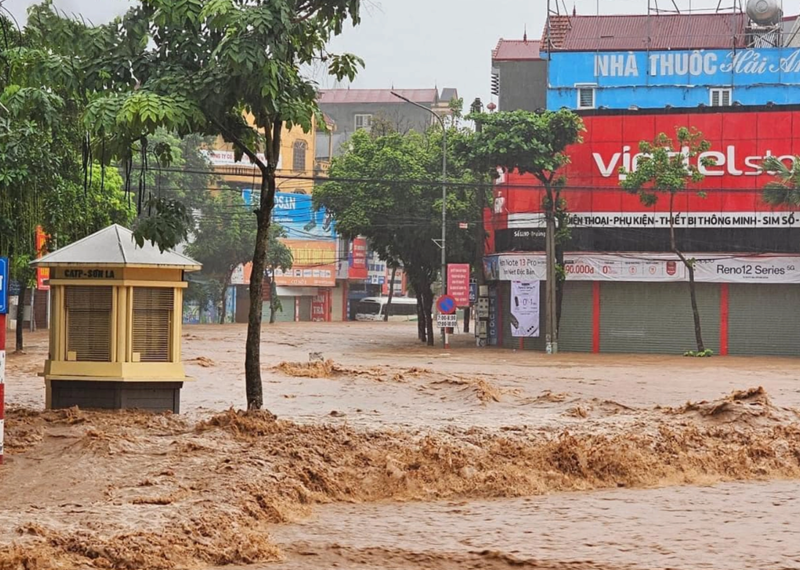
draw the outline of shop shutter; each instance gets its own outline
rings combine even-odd
[[[593,312],[593,295],[591,282],[572,281],[567,280],[564,285],[564,289],[559,336],[559,351],[570,352],[590,352],[592,348]]]
[[[729,284],[729,355],[761,355],[794,356],[800,355],[800,321],[796,318],[800,305],[800,286],[789,284]]]
[[[603,282],[600,286],[601,308],[600,352],[682,354],[688,350],[696,349],[694,327],[688,283]],[[699,283],[695,286],[705,346],[719,354],[720,297],[718,284]]]
[[[174,290],[170,288],[138,288],[133,288],[133,352],[139,354],[139,362],[170,362],[170,343],[172,314],[174,299]]]
[[[65,298],[67,325],[67,349],[69,353],[74,354],[74,360],[79,361],[110,362],[112,287],[65,286]]]

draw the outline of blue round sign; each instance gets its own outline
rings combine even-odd
[[[439,313],[444,314],[451,314],[455,313],[457,308],[456,303],[454,298],[448,295],[443,295],[438,298],[436,305]]]

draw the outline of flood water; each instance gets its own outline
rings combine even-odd
[[[311,550],[321,557],[333,544],[351,551],[351,560],[372,547],[407,553],[428,553],[444,560],[464,552],[497,551],[521,561],[532,559],[563,562],[588,561],[602,568],[631,567],[653,569],[775,570],[800,568],[800,481],[760,483],[730,483],[707,487],[672,487],[657,489],[584,492],[512,500],[362,505],[337,505],[321,507],[310,522],[275,528],[275,539],[288,552],[306,552],[303,557],[292,557],[290,563],[277,567],[300,568]],[[410,555],[408,568],[417,568]]]

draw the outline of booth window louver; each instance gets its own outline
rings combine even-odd
[[[67,328],[67,342],[68,360],[102,362],[110,362],[112,294],[112,287],[65,286],[65,297]]]
[[[133,289],[133,352],[138,355],[139,362],[170,362],[171,331],[174,302],[174,290],[170,288],[150,288],[138,287]]]

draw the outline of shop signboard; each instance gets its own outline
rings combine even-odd
[[[349,279],[356,280],[365,280],[368,278],[367,257],[367,239],[362,237],[357,237],[351,241],[350,245],[349,260]]]
[[[538,337],[540,333],[540,281],[527,282],[511,281],[510,316],[512,337]]]
[[[49,290],[50,268],[37,267],[36,271],[37,289],[42,290]],[[37,226],[36,231],[36,240],[37,258],[40,258],[47,253],[46,246],[48,237],[44,232],[41,226]]]
[[[470,264],[447,264],[447,291],[455,300],[458,307],[467,307],[470,303]]]
[[[685,266],[674,253],[566,253],[564,263],[567,280],[580,281],[653,282],[688,282],[688,273]],[[695,260],[695,278],[696,282],[721,283],[751,283],[800,284],[800,255],[759,255],[747,256],[732,254],[685,253],[686,257]],[[486,256],[484,263],[486,279],[492,281],[511,281],[532,282],[546,279],[546,266],[544,253],[515,253]]]
[[[768,205],[762,198],[763,187],[775,178],[761,167],[765,157],[775,156],[790,168],[800,151],[800,110],[769,109],[740,111],[735,107],[723,110],[700,110],[585,116],[583,120],[586,127],[582,143],[568,148],[569,162],[560,172],[569,181],[562,193],[568,204],[572,242],[585,250],[597,248],[625,251],[634,246],[653,251],[667,251],[670,221],[681,235],[688,231],[698,243],[716,241],[707,251],[723,251],[734,242],[749,243],[753,248],[763,251],[800,252],[800,239],[790,238],[779,231],[800,229],[800,211]],[[625,175],[621,170],[636,170],[642,157],[638,147],[640,140],[653,140],[660,133],[674,136],[676,128],[689,125],[696,128],[710,144],[710,149],[691,158],[685,148],[680,150],[705,178],[676,197],[671,220],[669,200],[664,195],[652,206],[643,205],[638,196],[619,188]],[[511,172],[504,175],[495,186],[492,222],[498,251],[542,249],[544,220],[542,209],[544,190],[534,177]],[[659,236],[659,246],[647,242],[654,234]],[[752,238],[759,234],[767,243],[755,243]]]

